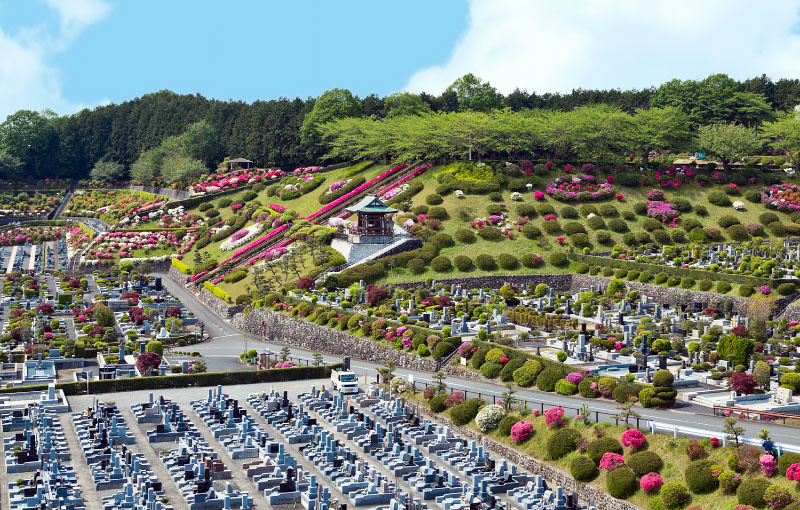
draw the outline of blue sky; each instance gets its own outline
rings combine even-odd
[[[518,88],[539,92],[568,92],[574,88],[640,88],[660,84],[673,78],[698,79],[720,71],[740,80],[765,73],[773,78],[800,78],[800,0],[771,0],[768,9],[750,0],[613,0],[415,0],[392,2],[379,0],[0,0],[0,119],[19,109],[52,109],[62,115],[109,102],[120,102],[162,89],[223,99],[246,100],[315,96],[332,87],[348,88],[361,96],[374,92],[383,95],[403,89],[438,94],[461,75],[471,71],[506,93]]]

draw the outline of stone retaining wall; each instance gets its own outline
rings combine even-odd
[[[800,305],[794,304],[790,304],[785,308],[784,312],[780,315],[780,319],[790,321],[800,321]]]
[[[479,442],[485,437],[487,449],[494,454],[515,464],[532,475],[541,475],[551,486],[561,486],[567,493],[577,493],[580,500],[594,506],[599,510],[639,510],[637,506],[623,500],[616,499],[598,488],[585,483],[579,483],[569,474],[534,458],[526,455],[508,446],[493,439],[483,436],[478,432],[470,428],[457,426],[447,419],[431,412],[422,405],[419,409],[432,420],[453,430],[466,438]]]
[[[225,319],[230,319],[243,311],[247,306],[243,304],[235,305],[229,305],[217,297],[206,288],[202,288],[200,292],[197,296],[199,300],[209,307],[213,311]]]
[[[167,273],[168,277],[172,280],[184,286],[188,284],[192,275],[187,275],[182,273],[178,268],[171,264]]]
[[[435,372],[438,364],[430,358],[422,358],[392,349],[387,344],[375,342],[371,339],[360,337],[301,319],[292,317],[267,309],[257,309],[248,314],[238,313],[229,321],[236,329],[260,337],[262,333],[262,327],[266,327],[266,337],[268,341],[280,343],[315,352],[323,352],[330,355],[345,357],[381,364],[390,359],[399,367],[422,371]]]

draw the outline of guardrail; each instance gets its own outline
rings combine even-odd
[[[755,421],[756,420],[760,421],[773,422],[780,420],[786,425],[786,420],[797,420],[800,425],[800,415],[794,414],[765,411],[761,411],[752,409],[714,405],[713,410],[714,416],[735,416],[740,419]]]
[[[658,431],[670,433],[677,438],[678,436],[687,437],[694,437],[705,438],[709,437],[709,431],[706,429],[699,429],[660,423],[655,421],[649,420],[647,423],[647,427],[650,431],[652,435]],[[800,446],[774,442],[773,449],[780,455],[785,452],[789,452],[800,453]],[[739,443],[749,444],[760,447],[762,446],[762,440],[757,438],[750,438],[743,436],[739,436]],[[720,438],[723,446],[726,446],[729,440],[724,436]]]

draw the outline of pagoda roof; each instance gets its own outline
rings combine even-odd
[[[354,205],[346,208],[347,211],[355,213],[382,213],[387,214],[397,212],[397,210],[388,206],[376,196],[372,195],[367,195]]]

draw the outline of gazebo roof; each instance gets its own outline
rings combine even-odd
[[[387,214],[397,212],[397,210],[388,206],[377,197],[373,195],[368,195],[354,205],[346,208],[347,211],[355,213],[382,213]]]
[[[229,163],[251,163],[253,162],[244,158],[237,158],[229,160]]]

